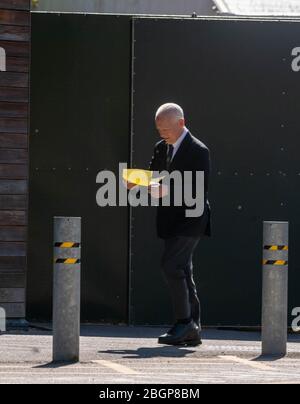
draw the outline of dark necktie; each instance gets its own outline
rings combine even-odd
[[[166,169],[169,170],[174,149],[173,145],[168,145],[168,150],[166,164]]]

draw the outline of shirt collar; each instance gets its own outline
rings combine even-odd
[[[175,149],[178,149],[180,145],[186,136],[188,132],[189,132],[187,128],[185,127],[182,134],[181,135],[173,145],[174,150]]]

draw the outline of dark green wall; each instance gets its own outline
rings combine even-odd
[[[118,171],[118,162],[127,162],[129,154],[130,110],[130,46],[131,24],[129,18],[97,16],[44,14],[32,14],[31,115],[30,152],[29,245],[27,291],[27,318],[50,320],[52,305],[52,216],[82,216],[82,321],[127,322],[128,260],[128,208],[101,208],[96,205],[96,193],[99,186],[96,182],[96,174],[103,169]]]
[[[153,118],[158,105],[170,101],[178,103],[185,109],[188,129],[211,149],[212,173],[210,184],[210,200],[212,208],[213,237],[200,242],[195,254],[194,271],[202,303],[204,325],[232,325],[255,326],[260,325],[261,313],[262,262],[262,220],[290,221],[291,231],[290,250],[290,311],[299,305],[300,266],[297,257],[297,246],[300,241],[299,193],[300,179],[299,148],[300,73],[292,72],[292,49],[299,45],[300,24],[285,22],[161,19],[136,19],[134,27],[135,36],[134,93],[133,161],[137,167],[148,165],[155,144],[159,139],[154,126]],[[165,323],[172,319],[169,295],[159,267],[163,244],[155,238],[155,209],[141,208],[133,210],[134,224],[132,243],[133,258],[132,263],[132,317],[135,323]]]

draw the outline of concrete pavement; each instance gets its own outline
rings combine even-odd
[[[261,346],[259,333],[212,330],[205,330],[203,334],[203,345],[195,348],[181,348],[157,345],[157,337],[166,329],[147,327],[100,326],[83,326],[81,332],[81,362],[77,364],[56,365],[52,363],[52,342],[51,331],[30,328],[27,332],[10,332],[0,336],[0,383],[13,383],[32,384],[49,383],[58,384],[62,383],[123,384],[157,383],[162,384],[207,384],[216,383],[221,384],[232,383],[236,384],[247,383],[300,383],[300,335],[290,335],[288,348],[289,354],[284,358],[260,358]]]

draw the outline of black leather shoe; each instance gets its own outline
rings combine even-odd
[[[176,330],[176,327],[178,323],[177,321],[167,332],[167,333],[162,336],[170,335],[173,335]],[[198,331],[201,338],[202,327],[201,329],[200,323],[201,322],[197,321],[194,320],[195,325],[198,327]]]
[[[167,332],[165,335],[165,336],[168,335],[173,335],[175,333],[176,329],[178,323],[175,323]]]
[[[175,323],[166,333],[159,337],[159,341],[160,339],[163,340],[168,337],[172,335],[176,332],[177,328],[177,324],[179,323]]]
[[[199,329],[201,332],[201,326],[200,321],[198,318],[197,320],[193,319],[193,320],[195,324]]]
[[[187,346],[196,346],[202,344],[201,338],[199,334],[199,329],[192,320],[189,324],[183,324],[177,323],[168,333],[163,335],[159,337],[158,342],[160,344],[170,345]],[[172,333],[169,332],[172,331]]]

